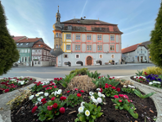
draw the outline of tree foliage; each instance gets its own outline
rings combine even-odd
[[[149,45],[151,60],[154,64],[160,67],[162,67],[162,4],[161,2],[161,6],[159,10],[158,16],[157,16],[155,25],[154,30],[152,30],[150,35],[151,37],[150,42],[151,40],[151,44]]]
[[[17,48],[16,50],[16,45],[14,41],[8,31],[6,24],[6,17],[4,11],[4,9],[0,1],[0,75],[5,74],[6,74],[8,70],[10,70],[14,62],[18,61],[19,57],[19,54]]]

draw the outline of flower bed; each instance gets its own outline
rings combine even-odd
[[[162,75],[150,74],[152,75],[147,75],[147,73],[143,76],[131,76],[130,78],[133,80],[146,85],[153,86],[153,87],[162,88]]]
[[[1,79],[0,82],[0,94],[6,93],[12,91],[16,89],[18,89],[25,86],[30,84],[36,81],[37,80],[32,78],[26,77],[21,76],[21,77],[6,78]]]
[[[56,78],[52,81],[36,82],[35,85],[31,88],[31,92],[28,97],[23,100],[21,98],[21,105],[18,106],[19,102],[13,102],[14,107],[12,108],[11,115],[12,122],[33,122],[37,121],[38,122],[42,121],[47,122],[75,122],[79,121],[94,122],[94,121],[101,122],[132,122],[136,121],[140,122],[147,120],[152,122],[156,119],[154,118],[157,114],[156,109],[153,102],[149,97],[155,93],[149,93],[151,94],[144,95],[137,89],[131,84],[123,84],[125,81],[117,81],[116,79],[108,77],[99,77],[92,81],[86,81],[89,82],[93,82],[97,88],[93,89],[85,84],[82,86],[71,88],[73,87],[66,87],[70,84],[69,80],[76,79],[81,79],[87,77],[81,76],[75,76],[76,74],[70,76],[66,76],[65,79],[61,78]],[[87,87],[89,91],[88,93],[81,89]],[[130,88],[126,88],[127,85],[131,86]],[[68,90],[65,88],[69,88]]]

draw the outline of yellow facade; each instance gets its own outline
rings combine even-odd
[[[72,34],[69,32],[63,32],[62,35],[62,46],[61,47],[64,52],[71,52],[71,43],[72,37],[71,35],[71,39],[66,39],[66,34]],[[70,45],[70,50],[68,50],[66,49],[66,45]]]

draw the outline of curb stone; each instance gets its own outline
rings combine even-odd
[[[162,89],[157,88],[143,84],[137,82],[132,80],[132,79],[129,78],[131,77],[122,77],[121,79],[129,80],[134,83],[134,86],[139,89],[146,94],[150,93],[151,92],[157,92],[155,94],[150,97],[153,101],[155,105],[157,112],[157,118],[156,122],[162,122]]]
[[[7,102],[13,99],[18,95],[20,95],[20,91],[25,90],[32,87],[33,86],[35,85],[33,83],[29,85],[24,87],[17,90],[15,90],[11,92],[3,94],[0,95],[0,100],[4,102],[0,102],[0,122],[11,122],[11,113],[10,106],[5,104],[7,103]],[[45,79],[35,77],[29,76],[31,78],[35,78],[37,83],[38,80],[39,81],[44,81]]]

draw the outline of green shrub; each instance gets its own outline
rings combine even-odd
[[[93,74],[93,72],[90,73],[88,70],[87,74],[88,76],[95,79],[99,77],[101,73],[98,73],[96,70]]]
[[[162,74],[162,68],[158,67],[148,67],[145,69],[143,69],[143,76],[145,72],[149,75],[151,74],[155,74],[159,75]]]
[[[78,74],[82,75],[86,75],[88,71],[88,69],[87,68],[83,68],[81,69],[76,69],[71,71],[70,74],[76,73],[76,75],[80,75]]]
[[[11,69],[13,65],[13,63],[18,61],[19,57],[19,54],[17,48],[16,50],[16,45],[14,41],[8,31],[6,24],[6,19],[3,7],[1,3],[0,4],[0,75],[8,73],[6,72]]]

